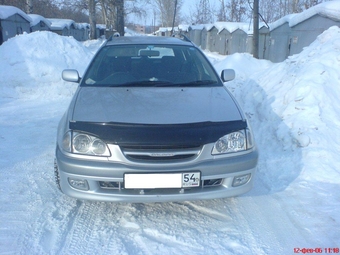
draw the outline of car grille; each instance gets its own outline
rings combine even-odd
[[[125,146],[120,148],[121,149],[126,158],[131,161],[142,162],[148,161],[146,162],[178,162],[186,160],[191,160],[197,157],[201,151],[202,147],[175,147],[153,146],[131,146],[127,147]]]

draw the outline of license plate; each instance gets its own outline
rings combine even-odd
[[[200,187],[200,172],[188,172],[186,173],[173,173],[157,174],[159,173],[151,174],[125,174],[124,179],[124,187],[127,189],[146,189],[169,188],[179,188]]]

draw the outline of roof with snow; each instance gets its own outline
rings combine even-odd
[[[96,28],[99,29],[106,29],[106,25],[104,24],[96,24]]]
[[[16,14],[20,15],[22,17],[26,20],[30,22],[31,22],[31,18],[28,15],[18,8],[13,6],[1,5],[0,6],[0,19],[7,19],[7,18]]]
[[[35,26],[36,25],[40,22],[44,22],[48,27],[51,27],[51,21],[50,21],[42,16],[41,15],[33,14],[28,14],[28,15],[31,19],[31,26]]]
[[[218,22],[214,23],[214,25],[218,30],[218,33],[225,29],[231,33],[232,33],[238,29],[239,29],[245,32],[246,33],[252,32],[253,28],[252,29],[252,24],[241,22]]]
[[[178,27],[173,27],[175,28],[169,27],[160,27],[158,31],[161,32],[171,32],[172,30],[177,31],[178,31]]]
[[[273,30],[287,22],[290,28],[316,15],[318,15],[332,19],[338,21],[340,21],[340,1],[331,1],[329,2],[325,2],[312,7],[300,13],[287,15],[276,21],[270,24],[270,30]]]
[[[77,28],[80,29],[89,29],[90,27],[89,23],[76,23]]]
[[[191,26],[188,25],[180,24],[178,27],[179,30],[184,31],[189,31],[189,27]]]
[[[190,25],[190,28],[193,30],[201,30],[205,27],[204,26],[203,24],[198,24],[194,25]]]
[[[253,26],[251,23],[239,22],[214,22],[216,23],[208,24],[187,25],[179,25],[179,28],[182,28],[181,30],[186,30],[184,29],[183,28],[186,28],[188,32],[188,30],[201,30],[206,29],[204,30],[209,31],[215,27],[218,31],[218,33],[223,32],[221,31],[226,30],[231,33],[232,33],[239,29],[243,31],[248,34],[252,34],[253,32]],[[265,23],[259,23],[259,28],[266,26]]]
[[[67,19],[49,19],[51,18],[47,19],[51,22],[51,29],[56,30],[61,30],[65,28],[70,29],[70,28],[72,25],[76,27],[75,22],[73,20]]]

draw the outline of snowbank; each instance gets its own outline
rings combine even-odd
[[[263,60],[256,60],[246,54],[236,54],[219,61],[215,65],[217,69],[234,68],[237,73],[237,79],[227,85],[241,103],[256,129],[258,137],[257,142],[267,151],[266,147],[270,147],[271,140],[276,139],[281,142],[283,149],[297,152],[299,148],[305,148],[302,152],[303,165],[300,177],[306,180],[316,180],[340,184],[340,179],[335,177],[339,175],[340,163],[339,153],[340,149],[340,120],[339,116],[340,104],[340,27],[331,27],[317,38],[317,40],[299,54],[293,56],[281,63],[276,64]],[[277,168],[276,177],[284,170],[287,174],[288,169]],[[262,150],[262,157],[270,158],[270,154],[263,154]],[[272,135],[270,130],[275,131]]]
[[[52,98],[71,95],[76,87],[76,85],[65,84],[61,78],[61,73],[63,69],[70,68],[77,68],[81,76],[93,55],[93,53],[72,37],[63,37],[51,32],[35,32],[28,34],[21,35],[10,39],[0,46],[0,68],[1,72],[0,91],[2,97],[27,98],[33,98],[37,97]]]

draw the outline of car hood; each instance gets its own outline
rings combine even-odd
[[[179,88],[146,87],[133,87],[129,88],[124,87],[82,87],[78,90],[74,104],[72,121],[132,123],[139,124],[177,124],[207,122],[220,122],[240,120],[242,119],[240,112],[234,100],[224,87]]]

